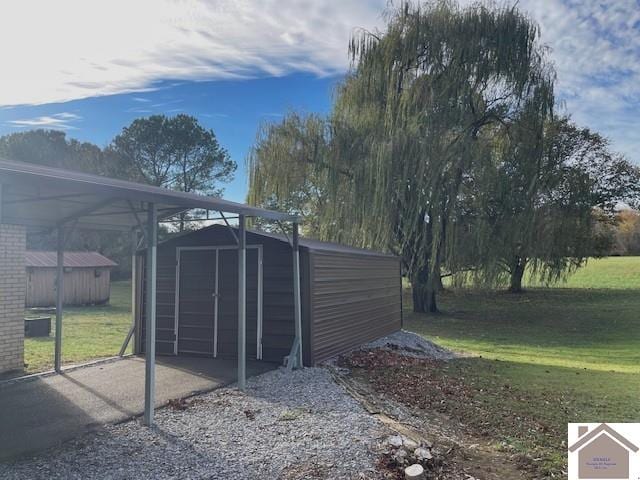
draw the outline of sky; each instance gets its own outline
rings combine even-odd
[[[235,180],[224,189],[226,198],[243,202],[246,192],[245,158],[262,123],[278,121],[289,111],[328,113],[334,88],[349,68],[347,49],[349,38],[362,29],[373,31],[383,27],[387,0],[102,0],[2,0],[0,10],[0,135],[35,128],[54,128],[66,131],[68,136],[105,146],[120,130],[136,118],[157,113],[194,115],[206,128],[211,128],[239,166]],[[640,0],[520,0],[517,6],[539,23],[543,42],[548,45],[558,73],[557,94],[561,106],[577,123],[598,131],[611,139],[613,148],[640,165]]]

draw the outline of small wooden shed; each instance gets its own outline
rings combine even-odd
[[[303,354],[304,365],[314,365],[333,356],[398,330],[402,325],[400,260],[396,256],[332,243],[300,238],[300,266]],[[157,282],[156,351],[160,354],[178,355],[182,354],[229,358],[237,357],[238,266],[235,230],[222,225],[214,226],[176,237],[159,245],[157,251]],[[247,301],[246,305],[247,353],[249,358],[280,363],[290,351],[294,337],[294,310],[292,252],[288,239],[282,235],[247,230]],[[144,254],[138,256],[137,292],[143,291]],[[138,294],[138,318],[142,325],[141,346],[144,335],[144,302]]]
[[[64,252],[64,305],[85,305],[102,304],[108,302],[110,297],[110,273],[112,268],[118,264],[97,252]],[[57,256],[56,252],[48,251],[25,251],[26,275],[26,307],[49,307],[56,305],[56,276]]]

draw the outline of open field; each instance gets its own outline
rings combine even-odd
[[[444,292],[439,300],[442,314],[433,316],[409,313],[405,317],[405,328],[422,334],[444,346],[470,356],[448,363],[434,381],[462,383],[477,403],[473,409],[467,407],[468,399],[449,398],[460,421],[477,426],[489,424],[495,441],[521,452],[537,451],[551,471],[561,470],[566,460],[566,423],[571,422],[611,422],[640,421],[640,257],[594,259],[566,283],[554,288],[532,288],[522,295],[474,291]],[[405,312],[411,312],[410,298],[406,295]],[[528,419],[540,427],[526,429]]]
[[[599,289],[618,289],[622,290],[635,289],[640,289],[640,257],[608,257],[599,259],[590,259],[587,263],[586,267],[580,269],[569,277],[568,281],[553,286],[556,288]],[[532,282],[529,281],[530,287]]]
[[[63,320],[63,364],[69,364],[79,363],[93,359],[117,355],[131,324],[131,304],[130,281],[112,282],[110,303],[106,305],[86,307],[66,307]],[[53,369],[54,353],[55,323],[53,315],[52,322],[52,332],[49,338],[25,338],[25,373],[33,373]]]

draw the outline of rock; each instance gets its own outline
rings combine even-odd
[[[387,436],[386,443],[389,445],[394,448],[399,448],[403,446],[403,438],[399,435],[393,435],[388,437]]]
[[[438,360],[449,360],[456,357],[456,355],[445,349],[414,333],[404,330],[400,330],[388,336],[369,343],[361,348],[370,349],[380,348],[393,351],[405,356],[420,358],[430,358]]]
[[[425,461],[432,460],[433,456],[431,452],[426,448],[422,447],[418,448],[416,448],[413,453],[415,457],[418,461]]]
[[[394,453],[393,458],[398,464],[402,465],[406,462],[408,455],[407,451],[401,448]]]
[[[425,478],[424,473],[424,468],[419,464],[414,464],[409,466],[404,470],[405,476],[405,480],[422,480]]]
[[[413,440],[409,438],[405,437],[402,438],[404,448],[408,449],[409,451],[413,451],[420,446],[419,445],[419,444]]]

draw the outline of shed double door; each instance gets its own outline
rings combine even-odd
[[[181,248],[178,252],[179,283],[177,309],[176,353],[195,354],[216,357],[237,357],[238,335],[238,255],[237,248],[219,247],[217,248]],[[260,252],[259,247],[248,247],[246,253],[247,260],[246,303],[247,357],[252,358],[261,358],[261,283]]]

